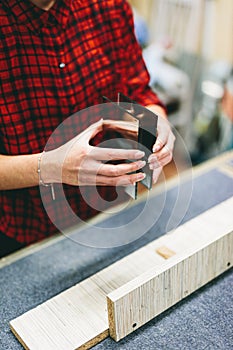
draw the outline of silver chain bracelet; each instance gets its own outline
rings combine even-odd
[[[42,157],[44,153],[44,151],[43,151],[38,158],[38,166],[37,170],[39,179],[39,185],[41,185],[45,187],[50,187],[51,189],[51,193],[53,201],[54,200],[56,199],[55,197],[55,193],[53,183],[44,183],[44,182],[41,176],[41,163]]]

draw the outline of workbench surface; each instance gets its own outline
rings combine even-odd
[[[9,321],[31,309],[63,291],[165,233],[166,229],[167,219],[172,211],[178,188],[175,181],[166,194],[165,203],[165,208],[160,218],[155,224],[143,237],[128,245],[116,248],[106,249],[89,248],[76,244],[72,241],[62,236],[55,237],[47,241],[25,249],[4,259],[0,260],[0,350],[8,349],[15,350],[23,348],[11,332],[9,326]],[[233,272],[231,268],[230,270],[148,323],[118,343],[109,338],[94,347],[95,350],[108,349],[183,349],[216,349],[233,350]],[[231,177],[231,171],[233,152],[213,160],[194,171],[192,196],[188,209],[181,224],[214,206],[233,196],[233,171]],[[123,224],[126,217],[143,207],[143,200],[134,203],[135,205],[116,216],[114,220]],[[157,201],[165,194],[151,191]],[[187,176],[181,181],[185,187],[191,179]],[[100,222],[104,226],[108,220],[104,219]]]

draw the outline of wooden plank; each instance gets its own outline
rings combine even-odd
[[[174,255],[168,260],[160,266],[156,266],[142,274],[128,283],[114,291],[107,296],[110,336],[117,341],[118,341],[170,307],[207,283],[231,267],[233,263],[233,231],[229,232],[233,227],[232,211],[233,205],[232,199],[221,205],[216,207],[187,223],[169,235],[164,236],[164,242],[182,250],[182,246],[187,246],[185,250],[179,254]],[[156,246],[158,241],[151,244]]]
[[[165,269],[170,270],[175,263],[184,261],[183,253],[190,255],[222,238],[227,239],[227,233],[233,229],[232,215],[233,197],[181,226],[172,232],[165,235],[122,259],[87,279],[15,319],[10,322],[11,329],[25,349],[35,350],[39,349],[48,350],[58,349],[63,350],[88,349],[109,335],[108,317],[106,295],[110,303],[110,329],[113,336],[113,324],[118,324],[113,317],[119,318],[119,314],[115,307],[119,295],[126,296],[129,287],[135,287],[135,281],[140,281],[147,277],[149,282],[155,274],[161,276]],[[161,309],[169,306],[170,299],[166,283],[170,275],[165,274],[162,281],[164,288],[159,288],[165,292],[158,299]],[[177,253],[166,260],[155,251],[165,245],[170,250]],[[229,241],[229,251],[224,251],[225,243],[222,244],[225,256],[219,255],[218,262],[222,261],[222,271],[226,270],[225,262],[232,251],[232,246]],[[179,273],[179,278],[176,282],[179,287],[179,279],[184,279],[191,283],[192,279],[189,275],[189,268],[185,265]],[[207,259],[210,271],[208,276],[212,277],[212,263],[217,259],[204,255],[202,259]],[[146,320],[151,314],[146,311],[142,321]],[[150,293],[150,303],[153,303],[154,295]],[[138,328],[140,321],[132,321],[137,324],[134,328]],[[210,248],[210,253],[215,254],[215,250]],[[135,306],[134,299],[129,302]],[[114,315],[111,315],[111,310],[114,310]],[[191,285],[188,291],[193,290]],[[177,273],[174,269],[173,276]],[[176,295],[180,295],[177,291]]]
[[[11,321],[10,326],[12,331],[24,347],[25,349],[62,350],[87,349],[98,343],[109,335],[106,296],[108,293],[135,277],[144,272],[153,265],[160,264],[163,258],[157,255],[146,247],[143,248],[128,256],[80,283]]]

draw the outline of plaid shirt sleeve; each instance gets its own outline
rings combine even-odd
[[[101,102],[103,94],[113,100],[118,92],[122,92],[143,105],[161,102],[148,86],[149,77],[133,32],[133,21],[131,9],[126,0],[60,0],[48,11],[43,11],[29,1],[9,0],[0,2],[0,153],[7,155],[31,154],[41,152],[53,131],[68,117],[76,112]],[[45,212],[38,187],[16,190],[0,191],[0,232],[24,244],[28,244],[44,238],[58,231]],[[85,220],[97,213],[96,206],[99,198],[89,198],[89,206],[83,199],[78,187],[64,186],[67,198],[73,211]],[[51,209],[51,218],[60,217],[66,226],[72,225],[58,195],[56,202]],[[96,121],[94,117],[87,118],[82,113],[71,130],[77,134]],[[110,201],[113,193],[112,189],[103,187],[99,191],[103,197]],[[44,188],[44,195],[50,196],[49,190]]]

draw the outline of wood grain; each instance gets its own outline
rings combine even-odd
[[[228,234],[233,228],[232,215],[233,197],[197,217],[171,232],[129,255],[87,279],[15,319],[10,322],[11,329],[25,349],[36,350],[65,350],[88,349],[108,336],[110,327],[111,336],[118,340],[150,319],[156,314],[163,311],[173,303],[187,295],[228,268],[227,263],[232,261],[232,238],[232,234]],[[169,250],[174,251],[175,255],[166,260],[155,251],[165,245]],[[142,307],[136,303],[144,301],[147,296],[147,303]],[[108,295],[109,314],[108,315],[106,296]],[[171,294],[170,285],[174,285],[174,290]],[[136,312],[136,307],[141,311],[140,315]],[[195,275],[194,265],[199,272]]]
[[[231,199],[190,221],[169,235],[166,235],[161,239],[168,244],[176,251],[180,251],[179,254],[174,255],[159,266],[155,266],[128,283],[114,291],[107,296],[110,334],[116,341],[118,341],[173,305],[204,285],[231,267],[233,262],[233,221],[232,216],[233,200]],[[149,245],[152,247],[158,244],[159,240]]]
[[[115,289],[139,275],[156,264],[159,265],[164,259],[156,254],[153,250],[143,247],[143,248],[103,270],[89,278],[22,315],[10,322],[11,329],[25,349],[62,350],[87,349],[101,341],[109,335],[106,295]]]

